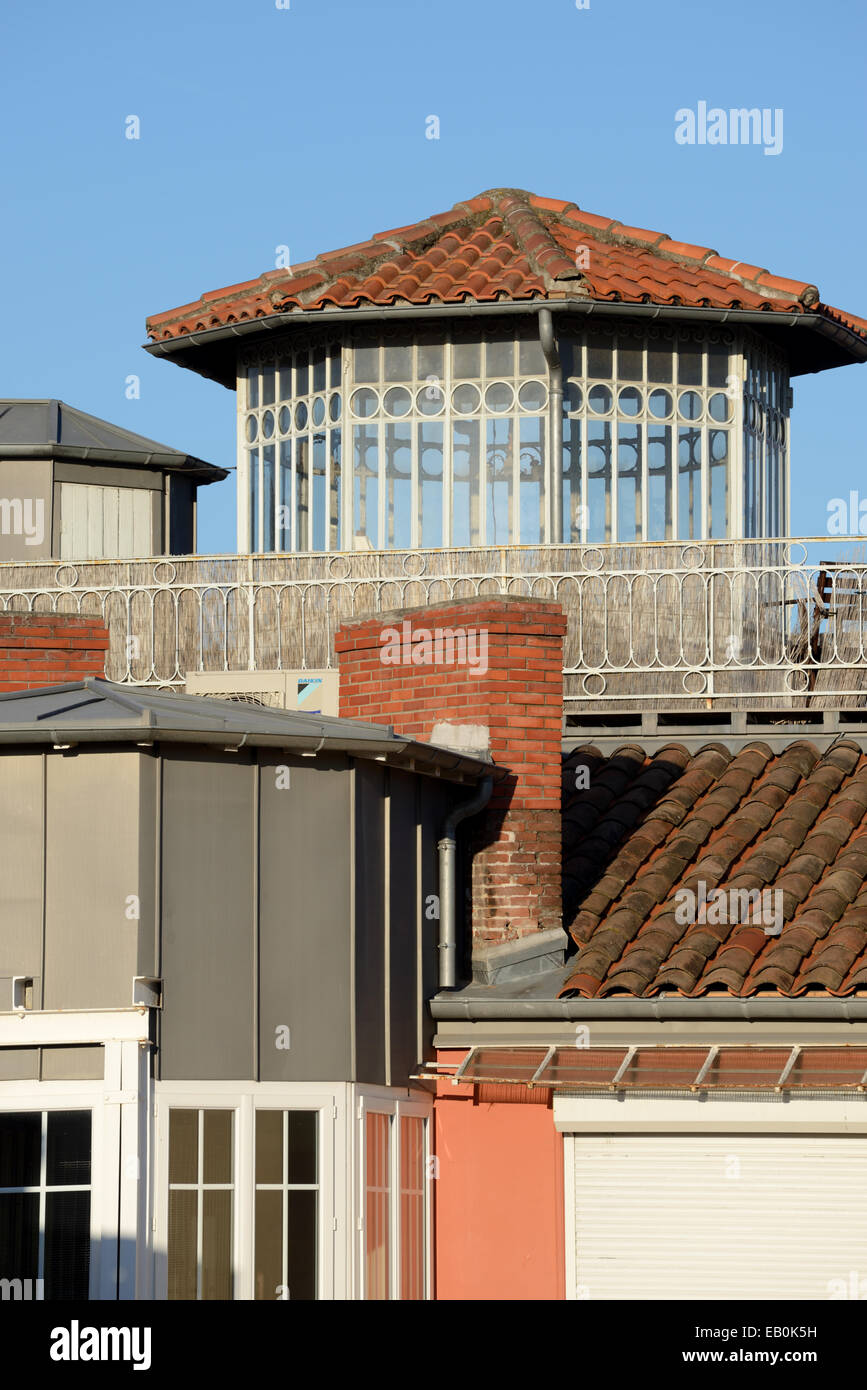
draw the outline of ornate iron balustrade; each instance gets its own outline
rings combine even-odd
[[[106,677],[137,685],[181,687],[189,670],[301,670],[333,667],[333,634],[345,619],[484,594],[523,595],[560,601],[569,619],[564,670],[568,708],[589,709],[611,701],[705,709],[707,704],[862,705],[867,699],[867,557],[863,538],[815,540],[496,548],[339,554],[205,556],[60,564],[0,564],[0,611],[55,611],[102,616],[110,632]],[[820,548],[846,553],[846,560],[811,559],[808,551]]]

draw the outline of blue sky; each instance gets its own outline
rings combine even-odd
[[[493,186],[525,187],[818,285],[823,300],[867,317],[864,154],[866,10],[855,1],[731,0],[721,7],[632,0],[533,0],[292,0],[287,10],[270,0],[43,1],[5,8],[0,25],[0,162],[4,213],[0,219],[0,396],[52,396],[224,466],[234,464],[234,393],[142,352],[145,317],[274,267],[275,247],[288,243],[293,263],[432,213]],[[792,429],[793,535],[825,532],[828,498],[865,488],[860,429],[866,365],[796,379]],[[777,157],[752,146],[683,146],[674,141],[675,112],[704,100],[711,106],[782,108],[784,140]],[[235,548],[233,479],[201,492],[199,549],[212,552]],[[141,139],[125,139],[127,116],[140,117]],[[124,396],[130,373],[141,377],[140,400]],[[425,139],[425,120],[440,118],[440,140]]]

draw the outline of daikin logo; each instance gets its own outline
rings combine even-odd
[[[733,108],[728,110],[710,107],[703,100],[698,102],[696,110],[681,108],[675,114],[675,141],[683,145],[763,145],[764,155],[779,155],[783,148],[783,110],[779,108]]]
[[[439,629],[413,628],[410,620],[404,620],[401,628],[384,628],[380,635],[381,650],[380,659],[383,665],[404,665],[467,666],[472,676],[482,676],[488,671],[488,634],[486,629]]]

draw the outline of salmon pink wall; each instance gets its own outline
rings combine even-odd
[[[563,1186],[563,1139],[555,1130],[549,1092],[528,1090],[522,1086],[456,1086],[440,1079],[435,1107],[435,1125],[437,1166],[435,1219],[436,1225],[436,1297],[440,1300],[561,1300],[565,1298],[565,1268]],[[439,1054],[438,1061],[462,1060],[463,1054]]]

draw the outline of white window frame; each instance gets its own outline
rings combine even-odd
[[[395,1095],[394,1090],[378,1088],[359,1088],[356,1107],[357,1161],[355,1165],[357,1226],[356,1259],[356,1278],[357,1296],[361,1301],[367,1298],[365,1246],[366,1239],[365,1210],[367,1168],[366,1118],[369,1113],[384,1114],[392,1118],[389,1154],[390,1167],[389,1220],[389,1301],[400,1301],[401,1206],[400,1179],[400,1118],[419,1118],[425,1121],[423,1157],[424,1181],[424,1231],[425,1247],[423,1297],[429,1301],[433,1296],[432,1239],[433,1235],[432,1148],[433,1105],[431,1099],[421,1093]]]
[[[293,1083],[161,1082],[156,1084],[155,1223],[155,1298],[166,1301],[168,1289],[167,1257],[169,1192],[169,1113],[172,1108],[230,1110],[234,1112],[233,1223],[233,1301],[254,1301],[255,1181],[255,1111],[262,1109],[319,1111],[319,1204],[318,1299],[331,1300],[345,1297],[345,1264],[341,1258],[340,1233],[340,1203],[335,1200],[335,1175],[346,1170],[346,1154],[340,1121],[346,1107],[345,1086],[324,1087],[318,1083]]]
[[[115,1261],[117,1241],[118,1155],[106,1122],[104,1082],[48,1082],[18,1081],[0,1083],[0,1114],[88,1110],[91,1115],[90,1240],[89,1288],[88,1297],[91,1301],[116,1297]],[[40,1264],[42,1257],[45,1230],[40,1230]],[[2,1271],[5,1277],[15,1277],[15,1271]],[[111,1218],[112,1201],[114,1208],[113,1224]],[[41,1181],[41,1190],[44,1195],[45,1188]]]

